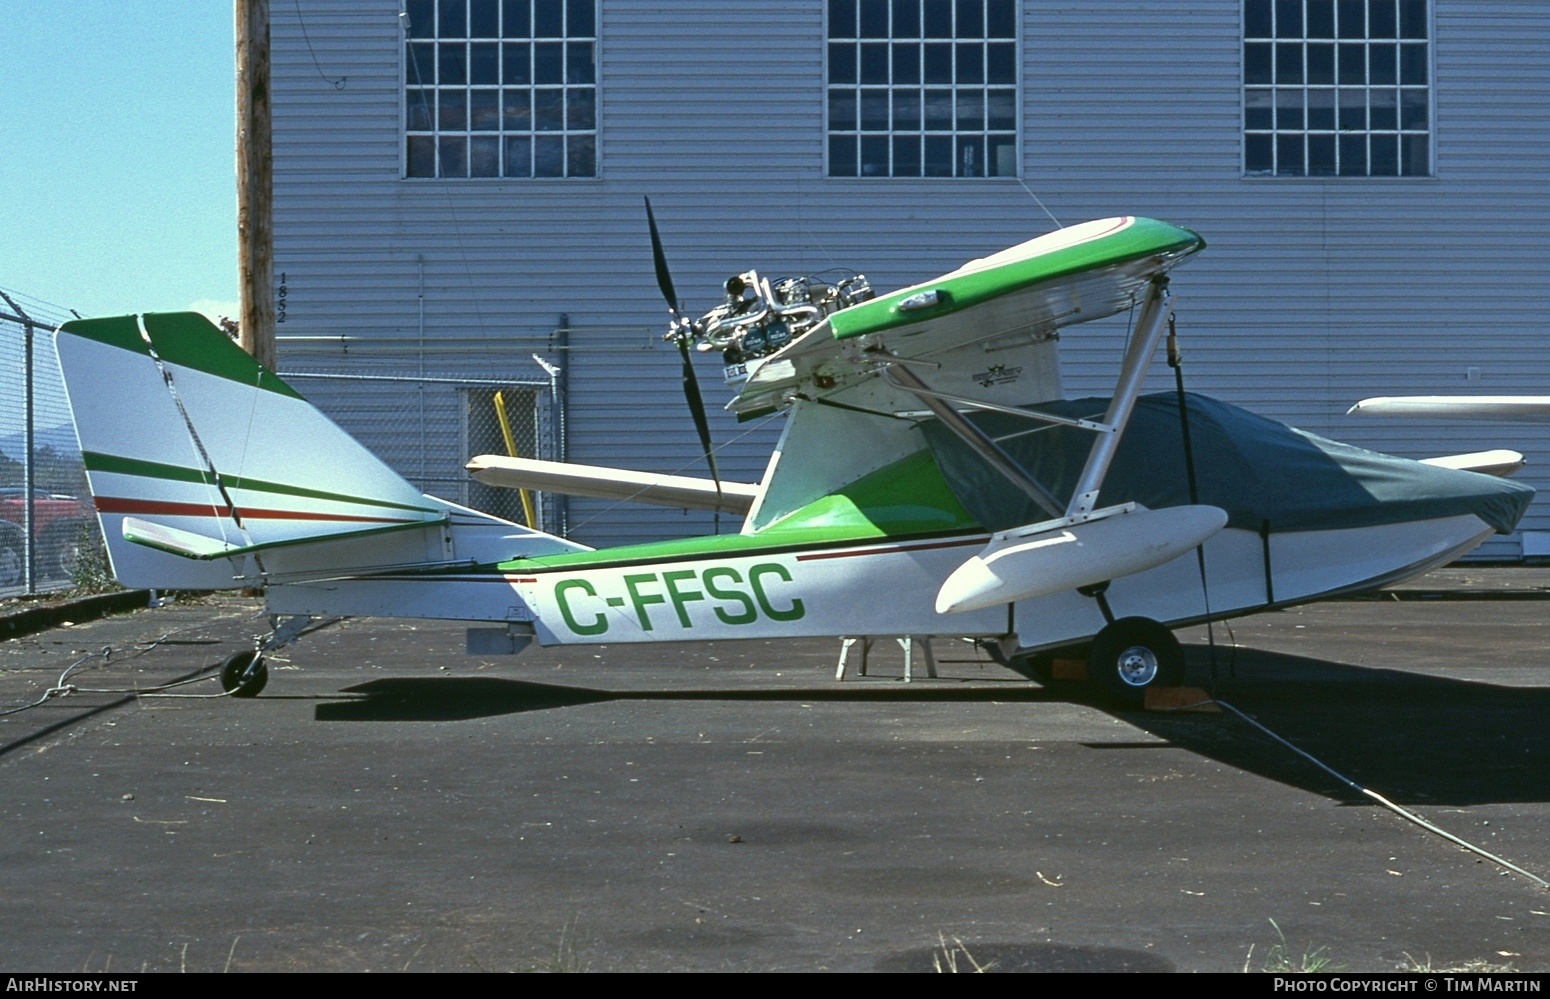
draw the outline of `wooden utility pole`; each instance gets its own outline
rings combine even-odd
[[[272,216],[272,152],[271,125],[269,0],[235,0],[236,80],[236,134],[238,258],[240,293],[240,345],[266,367],[273,369],[275,362],[274,332],[275,318]]]

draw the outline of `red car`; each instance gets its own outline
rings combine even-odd
[[[33,535],[35,540],[34,571],[37,580],[70,580],[83,534],[91,523],[92,511],[88,505],[73,497],[49,493],[34,489],[33,494]],[[0,588],[20,586],[25,578],[25,554],[23,525],[26,521],[26,491],[20,487],[0,488]]]

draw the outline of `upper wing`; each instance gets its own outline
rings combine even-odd
[[[1192,231],[1150,219],[1127,216],[1094,221],[1062,229],[974,261],[940,277],[840,311],[752,369],[745,384],[728,408],[742,414],[781,405],[803,384],[816,378],[855,378],[869,375],[864,350],[882,348],[906,359],[923,359],[959,347],[1052,332],[1064,326],[1105,317],[1132,307],[1145,283],[1204,247],[1204,240]]]

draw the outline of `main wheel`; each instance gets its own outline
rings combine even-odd
[[[244,651],[230,656],[223,664],[220,677],[223,689],[232,696],[246,698],[255,697],[263,690],[267,682],[267,669],[261,653],[257,651]]]
[[[1111,622],[1095,637],[1088,658],[1088,675],[1107,695],[1125,705],[1140,705],[1149,687],[1178,686],[1183,680],[1184,662],[1182,648],[1170,630],[1154,620],[1141,617],[1128,617]]]

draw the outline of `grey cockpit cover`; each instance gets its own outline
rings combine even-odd
[[[1187,393],[1187,413],[1199,502],[1225,509],[1232,527],[1254,530],[1294,531],[1345,528],[1473,514],[1500,533],[1511,532],[1535,493],[1531,487],[1495,477],[1423,464],[1320,438],[1210,398]],[[1133,501],[1154,509],[1191,503],[1177,398],[1171,393],[1140,397],[1099,495],[1100,507]],[[922,425],[938,467],[960,502],[986,529],[1001,530],[1049,519],[1049,514],[1011,484],[939,421]],[[979,411],[968,417],[991,437],[1025,432],[1000,443],[1016,462],[1065,504],[1083,467],[1094,437],[1089,431],[1055,425],[1026,434],[1040,424],[1005,414]],[[1083,398],[1029,407],[1064,417],[1101,420],[1109,401],[1104,398]]]

